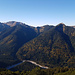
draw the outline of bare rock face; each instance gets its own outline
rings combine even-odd
[[[14,21],[10,21],[5,24],[10,25],[8,26],[12,27],[16,25],[23,25],[23,23]]]

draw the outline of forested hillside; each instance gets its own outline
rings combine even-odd
[[[21,47],[17,53],[17,55],[20,60],[24,60],[25,59],[37,61],[37,62],[42,64],[43,65],[48,65],[49,67],[53,67],[62,66],[60,67],[64,66],[75,67],[75,41],[74,43],[75,39],[75,29],[71,27],[69,27],[61,23],[62,24],[60,24],[56,26],[44,33],[35,38]]]
[[[68,66],[69,67],[73,67],[74,69],[75,65],[75,28],[68,26],[64,25],[66,24],[61,23],[55,26],[46,25],[41,27],[33,27],[20,22],[10,21],[11,22],[4,23],[0,23],[0,65],[1,69],[3,66],[4,68],[10,65],[16,64],[17,63],[23,60],[31,60],[43,66],[47,66],[51,68],[61,66],[59,67],[64,67]],[[21,65],[20,65],[13,69],[17,70],[16,69],[17,67],[17,69],[22,71],[22,70],[26,68],[21,69],[19,68],[23,66],[23,65]],[[25,65],[24,63],[24,65],[24,67]]]
[[[66,68],[68,67],[60,68],[55,68],[45,69],[37,68],[37,67],[33,69],[30,71],[24,71],[24,70],[20,72],[18,71],[13,72],[13,71],[8,70],[4,69],[0,69],[0,75],[75,75],[75,68]]]
[[[6,60],[8,64],[8,60],[9,61],[12,60],[10,61],[17,59],[16,57],[16,53],[21,46],[25,43],[29,41],[38,35],[37,34],[34,30],[35,29],[33,29],[28,26],[17,25],[17,26],[12,27],[5,31],[1,32],[0,39],[0,60],[1,62],[5,62],[6,64]]]
[[[16,56],[16,53],[18,50],[22,45],[36,37],[45,31],[48,30],[54,26],[49,26],[39,27],[39,30],[38,27],[34,28],[36,27],[29,26],[25,24],[19,22],[11,21],[10,22],[4,23],[0,23],[0,32],[1,30],[0,35],[0,65],[1,63],[0,67],[5,67],[5,66],[13,64],[19,62],[19,61]]]

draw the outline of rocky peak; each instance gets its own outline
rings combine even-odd
[[[16,25],[23,25],[23,23],[14,21],[10,21],[5,24],[10,25],[8,26],[12,27]]]
[[[64,32],[65,30],[66,25],[63,23],[61,23],[57,25],[56,28],[58,30]]]

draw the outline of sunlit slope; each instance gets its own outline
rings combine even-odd
[[[50,67],[63,66],[75,67],[75,62],[74,58],[75,60],[75,54],[74,56],[75,52],[75,41],[74,43],[75,39],[75,29],[71,27],[68,27],[61,23],[62,24],[60,24],[55,27],[54,27],[46,32],[40,35],[34,39],[27,43],[22,46],[17,53],[18,58],[21,60],[25,59],[37,61],[39,63],[50,66]]]

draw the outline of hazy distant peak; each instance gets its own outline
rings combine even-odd
[[[16,25],[23,25],[25,23],[13,21],[10,21],[6,23],[8,25],[12,27]]]
[[[44,27],[49,27],[51,25],[43,25],[45,26],[41,26]]]
[[[70,26],[74,28],[75,28],[75,26]]]

